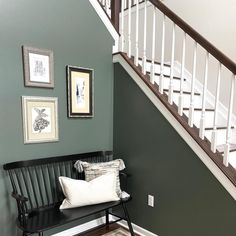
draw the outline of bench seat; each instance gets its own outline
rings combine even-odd
[[[18,221],[17,220],[18,227],[28,233],[40,233],[40,232],[48,230],[61,225],[69,223],[73,221],[87,217],[98,213],[104,212],[107,210],[118,206],[121,205],[121,201],[114,201],[115,202],[110,202],[99,204],[87,206],[76,208],[60,210],[59,205],[57,206],[47,208],[49,209],[38,210],[32,211],[30,215],[28,216],[27,220],[22,222]],[[122,200],[124,203],[129,201],[131,199],[124,199],[126,200]]]

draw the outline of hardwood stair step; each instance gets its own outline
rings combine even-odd
[[[183,91],[183,94],[186,94],[191,95],[191,92],[187,91]],[[200,93],[196,92],[195,91],[194,95],[198,96],[202,95]],[[178,90],[173,90],[174,93],[180,93],[180,91]],[[170,90],[168,89],[164,89],[164,92],[168,92]]]
[[[181,78],[179,77],[173,76],[173,79],[177,80],[181,80]],[[164,77],[166,78],[170,78],[170,75],[163,74]],[[158,73],[155,73],[155,76],[159,76],[162,74]],[[146,71],[148,72],[146,73],[150,75],[152,73],[148,71]],[[185,81],[186,81],[185,77],[184,80]]]
[[[171,65],[169,64],[164,63],[165,68],[166,67],[169,67],[170,69]],[[154,61],[154,64],[159,65],[161,65],[161,63],[157,61]],[[149,59],[145,60],[149,63],[152,63],[152,60]],[[143,60],[140,56],[139,59],[139,60]]]
[[[220,126],[222,127],[216,127],[217,130],[223,130],[228,128],[226,127]],[[209,127],[205,128],[205,130],[209,131],[214,129],[214,127]],[[234,129],[236,127],[232,126],[231,125],[231,129]]]
[[[136,2],[132,1],[131,2],[131,8],[136,7]],[[145,0],[143,0],[139,2],[139,5],[145,2]],[[124,11],[128,10],[128,7],[127,7],[123,9],[125,10]]]
[[[213,112],[216,110],[211,108],[206,108],[205,111]],[[194,108],[194,111],[202,111],[202,108]],[[183,108],[184,111],[190,110],[190,108]]]

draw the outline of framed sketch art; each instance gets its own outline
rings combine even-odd
[[[54,97],[40,97],[22,96],[22,107],[23,119],[24,139],[24,143],[32,143],[53,142],[58,141],[58,99]]]
[[[24,74],[24,78],[25,86],[36,87],[53,88],[54,86],[54,76],[53,55],[53,51],[46,49],[41,49],[24,46],[22,47],[23,53]]]
[[[93,117],[93,102],[93,70],[91,69],[84,68],[72,66],[67,66],[67,80],[68,86],[67,84],[68,102],[68,117]]]

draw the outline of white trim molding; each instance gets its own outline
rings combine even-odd
[[[172,126],[185,141],[191,148],[212,173],[224,187],[233,198],[236,201],[236,188],[230,180],[226,176],[210,158],[192,137],[184,128],[167,109],[164,105],[149,88],[139,76],[120,54],[113,55],[113,63],[120,63],[122,67],[123,67],[144,93],[168,121]]]
[[[113,53],[114,53],[118,52],[119,40],[119,35],[117,31],[115,29],[110,20],[106,14],[97,0],[89,0],[89,1],[102,21],[113,38],[115,42],[114,46],[113,47]]]
[[[56,234],[51,235],[54,236],[69,236],[78,234],[86,231],[99,226],[103,225],[105,222],[105,217],[101,217],[96,219],[80,225],[74,227]]]
[[[151,232],[133,223],[132,224],[132,225],[134,232],[140,236],[158,236],[158,235]],[[116,224],[118,224],[127,229],[128,229],[128,225],[126,221],[124,220],[121,221]],[[116,217],[113,217],[113,220],[116,220]]]
[[[74,235],[87,231],[105,224],[105,217],[101,217],[83,224],[76,226],[67,230],[65,230],[59,233],[54,234],[51,236],[69,236]],[[133,228],[135,233],[139,234],[141,236],[159,236],[139,226],[132,223]],[[127,222],[124,220],[121,221],[117,223],[125,228],[129,229],[128,228]],[[111,222],[117,220],[118,218],[111,215],[109,215],[109,219]]]

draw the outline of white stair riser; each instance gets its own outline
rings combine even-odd
[[[206,112],[205,115],[206,127],[211,127],[213,126],[214,116],[214,112]],[[200,127],[201,111],[194,111],[194,125],[198,127]],[[188,111],[184,111],[184,113],[188,118],[189,114],[189,111],[187,110]]]
[[[162,67],[158,64],[154,64],[155,69],[155,73],[160,73],[160,67]],[[169,75],[170,75],[170,67],[166,66],[164,68],[164,74]],[[151,72],[151,70],[152,64],[149,62],[147,62],[146,66],[146,70],[149,72]],[[139,60],[139,63],[142,67],[142,62],[143,61]],[[174,75],[177,76],[177,74]]]
[[[170,79],[169,77],[164,77],[163,80],[163,89],[169,89]],[[174,90],[178,90],[179,92],[180,88],[180,80],[174,79],[173,82],[173,86]],[[185,91],[189,91],[189,87],[187,83],[183,83],[183,90]],[[155,76],[155,81],[159,86],[160,82],[160,76]]]
[[[183,94],[183,107],[190,107],[190,95],[187,94]],[[195,101],[196,108],[197,107],[201,107],[202,101],[202,100],[201,96],[196,96]],[[178,106],[179,100],[179,93],[174,93],[173,99],[175,104]]]
[[[221,145],[226,143],[226,129],[222,129],[224,130],[217,130],[217,145]],[[206,130],[205,135],[208,139],[209,140],[211,140],[212,135],[212,131],[207,131]],[[230,141],[230,142],[235,143],[235,141],[236,141],[234,137],[232,135],[232,137]],[[235,132],[234,129],[232,129],[232,133]]]
[[[231,152],[229,156],[229,162],[236,170],[236,151],[232,152]]]

